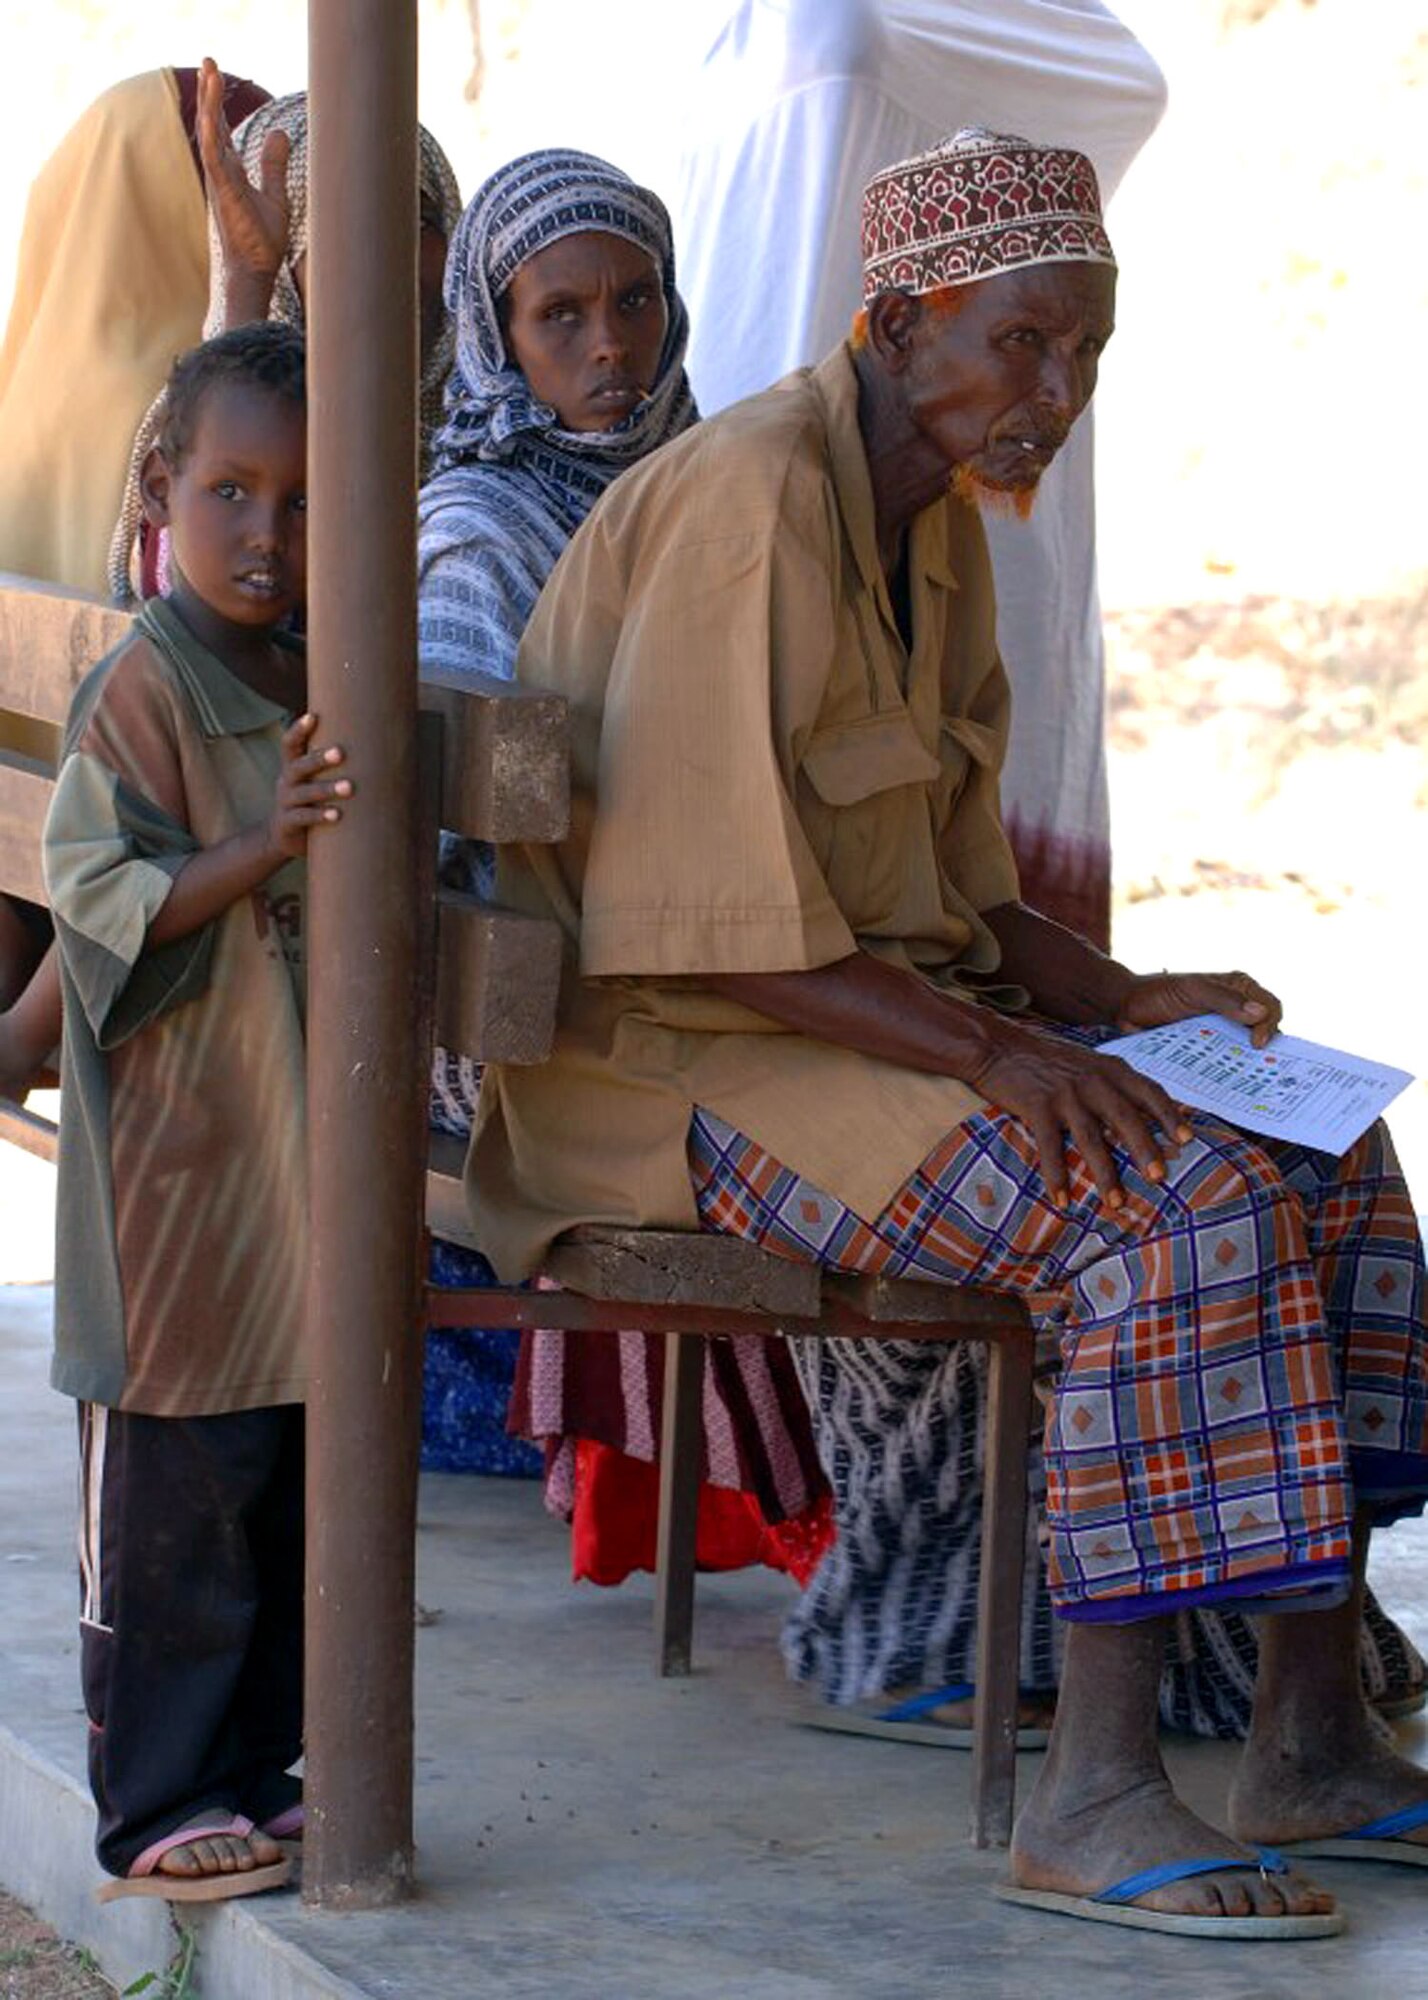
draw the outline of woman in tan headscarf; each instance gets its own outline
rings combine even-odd
[[[106,91],[86,110],[35,178],[27,207],[13,299],[0,357],[0,568],[103,595],[107,546],[122,496],[134,431],[177,355],[199,339],[208,295],[208,240],[203,186],[193,142],[197,71],[161,69],[130,78]],[[229,117],[240,118],[266,100],[267,93],[238,79],[224,79]]]
[[[307,102],[304,92],[273,100],[249,86],[236,90],[208,58],[199,71],[176,72],[195,173],[179,172],[181,210],[192,194],[201,253],[199,294],[182,331],[174,336],[140,398],[126,400],[123,430],[113,425],[114,472],[96,528],[96,575],[89,585],[127,605],[163,586],[162,537],[140,543],[139,475],[163,414],[159,395],[174,352],[192,345],[202,335],[266,315],[302,327],[306,260]],[[37,978],[29,979],[45,940],[28,936],[19,908],[0,899],[0,1009],[0,1089],[0,1096],[22,1095],[58,1034],[59,992],[52,961]],[[449,163],[431,135],[419,128],[419,188],[421,209],[422,417],[424,437],[440,415],[442,386],[450,367],[455,338],[440,295],[447,240],[462,212],[459,191]],[[161,142],[154,150],[174,178],[174,157]],[[144,164],[136,160],[131,174],[148,182]],[[142,303],[141,288],[129,284],[127,297]],[[204,182],[212,205],[211,221],[205,217]],[[0,569],[10,561],[0,539]],[[53,205],[62,213],[64,194]]]
[[[208,239],[202,174],[195,143],[198,71],[164,68],[130,78],[105,91],[81,116],[35,177],[27,205],[10,313],[0,351],[0,569],[102,596],[110,532],[123,495],[134,431],[177,355],[199,339],[208,295]],[[10,1007],[47,946],[48,926],[43,911],[0,897],[0,1007]],[[0,747],[48,758],[54,754],[54,732],[16,718],[2,718]],[[228,116],[243,119],[268,99],[268,92],[245,80],[223,77],[220,84]],[[0,1049],[0,1091],[21,1091],[30,1066],[11,1063]]]

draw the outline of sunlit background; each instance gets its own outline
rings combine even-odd
[[[1420,378],[1428,337],[1428,115],[1428,0],[1122,0],[1117,10],[1161,62],[1170,83],[1171,111],[1129,175],[1109,218],[1121,265],[1120,328],[1098,392],[1100,563],[1111,653],[1111,731],[1119,954],[1143,966],[1243,963],[1286,995],[1292,1029],[1427,1071],[1422,929],[1428,703],[1428,508],[1422,495],[1428,414]],[[465,192],[510,154],[553,141],[590,146],[656,186],[669,186],[679,143],[679,87],[731,0],[481,0],[479,90],[476,25],[469,0],[421,0],[421,115],[451,156]],[[305,82],[304,0],[148,0],[143,8],[84,0],[6,0],[7,115],[0,127],[0,298],[7,298],[26,189],[36,167],[91,98],[122,75],[207,55],[281,93]],[[45,1227],[29,1204],[45,1201],[48,1173],[10,1159],[0,1178],[0,1275],[40,1277],[49,1269]],[[1428,1206],[1428,1083],[1418,1082],[1391,1119]]]

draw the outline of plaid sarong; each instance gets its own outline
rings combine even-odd
[[[1172,1156],[1158,1185],[1118,1158],[1127,1200],[1118,1213],[1103,1209],[1088,1174],[1076,1166],[1066,1211],[1048,1200],[1026,1129],[1006,1113],[975,1116],[943,1140],[875,1222],[864,1221],[701,1108],[690,1126],[691,1167],[702,1224],[835,1268],[1017,1292],[1059,1347],[1061,1372],[1045,1436],[1052,1597],[1064,1617],[1121,1620],[1213,1603],[1240,1607],[1343,1592],[1356,1496],[1384,1519],[1420,1509],[1428,1486],[1428,1352],[1423,1261],[1413,1210],[1385,1129],[1376,1125],[1342,1161],[1245,1134],[1194,1115],[1195,1139]],[[839,1343],[813,1343],[800,1362],[834,1482],[840,1544],[914,1547],[950,1476],[924,1430],[943,1375],[950,1400],[967,1360],[960,1348],[920,1347],[921,1443],[908,1450],[899,1401]]]

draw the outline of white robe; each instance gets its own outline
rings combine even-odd
[[[862,187],[877,169],[926,149],[965,124],[981,124],[1088,153],[1107,201],[1164,110],[1165,84],[1153,59],[1099,0],[742,0],[728,12],[691,86],[668,76],[685,143],[672,197],[681,284],[693,321],[688,371],[706,415],[828,352],[846,333],[860,301],[859,211]],[[1094,557],[1093,445],[1089,412],[1046,477],[1030,522],[988,522],[998,591],[1000,640],[1014,691],[1014,722],[1002,796],[1031,901],[1042,887],[1051,913],[1070,921],[1109,902],[1109,816],[1103,734],[1104,664]]]

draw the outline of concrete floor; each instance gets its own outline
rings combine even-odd
[[[1150,1983],[1159,1995],[1232,1999],[1428,1992],[1428,1874],[1320,1863],[1353,1918],[1343,1939],[1285,1947],[1187,1943],[1009,1910],[988,1895],[1003,1861],[964,1844],[967,1762],[961,1755],[830,1736],[796,1727],[800,1697],[784,1683],[773,1643],[787,1585],[763,1573],[702,1582],[698,1674],[662,1684],[650,1672],[648,1584],[607,1592],[569,1588],[564,1533],[543,1515],[534,1486],[436,1477],[423,1486],[419,1596],[431,1619],[419,1630],[418,1902],[394,1914],[314,1916],[291,1893],[224,1906],[199,1918],[203,2000],[362,2000],[362,1996],[519,2000],[923,2000],[923,1996],[1135,1995]],[[120,1985],[163,1962],[170,1946],[162,1904],[96,1908],[76,1666],[71,1409],[45,1388],[49,1290],[4,1286],[0,1301],[0,1879],[97,1956]],[[1390,1607],[1428,1639],[1428,1534],[1413,1526],[1383,1537],[1375,1577]],[[1171,1754],[1181,1785],[1214,1815],[1232,1757],[1217,1746],[1178,1746]],[[1428,1762],[1428,1735],[1416,1724],[1404,1741]]]

